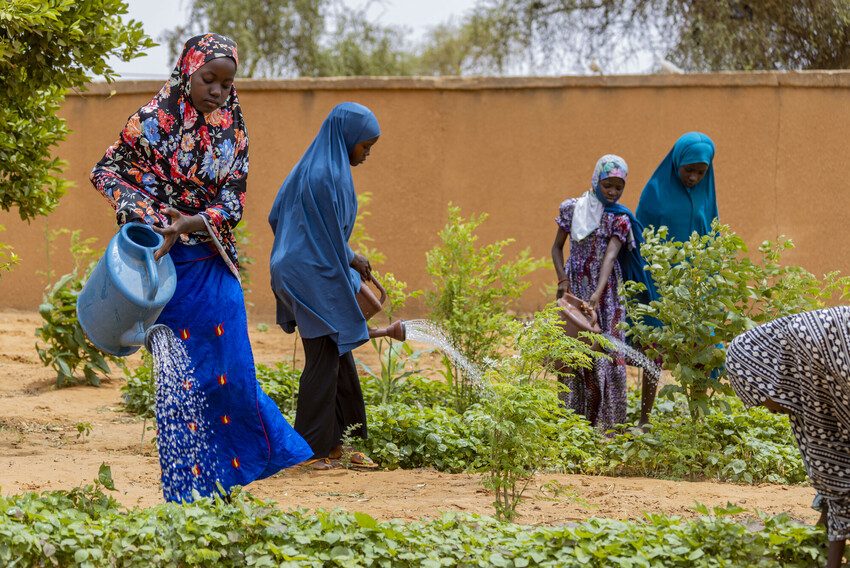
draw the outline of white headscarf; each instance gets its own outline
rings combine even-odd
[[[609,177],[619,177],[625,181],[628,174],[628,167],[624,159],[612,154],[607,154],[599,159],[594,169],[591,188],[578,198],[574,209],[571,226],[571,237],[577,241],[581,241],[597,229],[600,224],[604,210],[604,204],[599,198],[599,182]]]

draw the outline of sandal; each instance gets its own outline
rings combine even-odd
[[[348,460],[351,468],[354,469],[371,470],[379,467],[377,463],[376,463],[362,452],[358,451],[351,451],[348,456]]]
[[[336,460],[332,460],[329,458],[313,458],[302,463],[301,466],[304,467],[309,467],[315,471],[324,471],[337,468],[339,464]]]

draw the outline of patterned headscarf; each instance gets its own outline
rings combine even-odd
[[[130,117],[120,136],[93,170],[91,178],[94,185],[114,206],[119,225],[134,220],[142,220],[150,225],[165,226],[171,221],[162,211],[169,206],[189,215],[200,214],[204,219],[209,233],[196,233],[183,238],[187,244],[212,241],[236,275],[238,260],[235,242],[231,232],[241,219],[248,169],[248,138],[235,86],[223,106],[207,114],[201,113],[193,106],[190,96],[191,76],[206,63],[218,58],[228,57],[238,64],[237,46],[233,40],[217,34],[205,34],[188,39],[169,79],[154,98]]]
[[[601,157],[595,166],[591,181],[591,189],[579,198],[574,211],[571,229],[571,235],[574,240],[581,241],[593,232],[600,224],[604,207],[607,201],[602,194],[599,186],[599,182],[610,177],[619,177],[625,181],[628,174],[628,167],[624,159],[611,153]]]
[[[781,318],[742,334],[731,343],[727,352],[726,365],[732,387],[747,406],[761,405],[769,398],[788,411],[792,427],[813,486],[828,502],[828,529],[830,541],[850,538],[850,307],[841,306]]]

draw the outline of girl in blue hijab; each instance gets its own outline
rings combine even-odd
[[[643,189],[636,212],[637,219],[646,227],[668,227],[668,238],[678,241],[687,241],[694,231],[703,236],[710,232],[712,221],[718,217],[713,166],[715,145],[707,135],[699,132],[690,132],[681,136],[661,163]]]
[[[367,435],[365,405],[351,350],[369,340],[366,322],[355,298],[363,280],[371,280],[371,267],[366,257],[354,253],[348,243],[355,223],[358,205],[350,168],[365,162],[381,133],[375,115],[363,105],[347,101],[336,106],[324,121],[317,136],[281,186],[270,212],[269,220],[274,236],[270,265],[272,289],[277,299],[277,322],[286,333],[293,333],[298,327],[307,360],[300,381],[295,427],[313,449],[313,466],[318,469],[331,469],[342,453],[342,436],[346,432],[365,439]],[[356,466],[376,467],[363,453],[354,452],[350,461]]]

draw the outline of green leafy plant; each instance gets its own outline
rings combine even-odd
[[[486,393],[481,398],[486,423],[483,428],[488,434],[488,450],[485,464],[489,474],[484,485],[495,494],[494,507],[498,518],[512,520],[523,493],[535,472],[555,462],[559,455],[559,448],[552,442],[557,436],[558,418],[564,415],[559,396],[559,382],[547,379],[550,358],[558,359],[571,368],[590,368],[597,354],[584,342],[566,335],[560,324],[559,308],[553,305],[536,313],[533,320],[526,325],[518,324],[511,326],[516,336],[513,356],[503,358],[490,368],[486,376]]]
[[[487,218],[486,214],[463,218],[459,207],[449,204],[447,224],[439,233],[441,243],[426,253],[427,269],[432,281],[433,288],[425,293],[425,300],[433,320],[445,328],[451,340],[473,362],[479,364],[496,355],[501,345],[510,335],[512,317],[508,312],[530,284],[525,277],[546,264],[544,260],[531,257],[528,248],[512,259],[507,259],[505,250],[514,240],[507,239],[479,246],[477,231]],[[474,400],[471,382],[446,358],[445,378],[452,385],[454,404],[461,411]]]
[[[0,563],[9,566],[118,566],[129,568],[170,565],[187,567],[302,566],[390,566],[402,568],[437,565],[446,566],[662,566],[670,568],[728,566],[806,568],[825,563],[824,529],[800,524],[783,515],[754,517],[738,507],[698,508],[699,517],[690,519],[650,513],[641,521],[594,519],[562,526],[528,526],[506,523],[485,516],[446,513],[432,521],[379,521],[364,512],[286,511],[237,489],[228,500],[203,498],[187,504],[165,503],[148,508],[125,508],[103,491],[106,474],[94,484],[71,490],[3,496],[0,500]]]
[[[0,243],[0,272],[9,271],[11,270],[13,266],[19,262],[19,257],[8,244]],[[5,231],[5,227],[0,224],[0,232]]]
[[[59,278],[45,293],[39,312],[44,322],[36,331],[36,335],[43,343],[36,343],[36,349],[43,364],[52,367],[57,373],[57,386],[62,387],[78,383],[80,371],[87,384],[98,386],[102,377],[107,376],[110,371],[109,362],[122,369],[125,365],[121,359],[102,352],[87,339],[77,319],[76,300],[83,287],[86,277],[95,265],[93,258],[98,256],[92,245],[96,238],[82,239],[79,231],[60,230],[59,234],[70,234],[70,249],[75,262],[71,272]]]
[[[142,350],[141,362],[134,370],[125,369],[125,382],[121,388],[124,407],[126,411],[148,419],[154,419],[155,413],[156,389],[153,364],[153,356],[146,350]]]
[[[251,266],[255,263],[255,259],[251,256],[247,254],[253,235],[249,230],[246,222],[243,220],[233,229],[233,235],[236,242],[239,253],[239,271],[242,287],[246,298],[250,297],[251,291],[252,279]],[[250,306],[254,304],[246,299],[246,304]]]
[[[766,241],[759,247],[760,259],[754,263],[748,256],[745,242],[727,226],[714,223],[712,233],[705,236],[694,235],[686,242],[667,240],[667,230],[664,226],[656,232],[648,229],[645,233],[646,242],[642,250],[661,298],[647,305],[637,301],[643,285],[627,282],[626,289],[630,297],[628,308],[634,323],[627,333],[646,347],[650,357],[662,354],[665,368],[671,371],[676,383],[663,387],[661,395],[686,394],[692,418],[698,419],[708,414],[710,397],[716,392],[729,392],[729,386],[721,380],[725,356],[722,346],[744,331],[758,324],[786,315],[820,307],[837,292],[845,295],[850,287],[850,280],[830,272],[822,281],[802,268],[781,265],[781,252],[793,248],[793,242],[783,238],[776,243]],[[657,319],[662,325],[654,326],[641,319],[644,315]]]
[[[278,406],[283,414],[292,420],[296,410],[300,376],[301,372],[287,363],[279,362],[272,367],[258,363],[256,370],[256,376],[262,388]]]
[[[79,422],[75,424],[76,431],[77,429],[77,434],[76,438],[79,439],[84,436],[87,437],[92,433],[93,427],[90,422]]]
[[[115,74],[108,61],[113,56],[127,62],[155,44],[144,34],[141,23],[122,19],[127,12],[127,4],[120,0],[12,0],[0,3],[0,73],[4,87],[0,93],[0,208],[7,211],[15,207],[23,220],[49,214],[70,184],[60,177],[64,162],[53,156],[53,148],[67,136],[68,130],[65,121],[57,113],[69,89],[84,88],[94,75],[112,80]]]
[[[418,364],[420,357],[430,350],[414,350],[408,343],[399,343],[387,337],[371,338],[370,342],[377,353],[380,364],[380,370],[376,372],[368,365],[358,358],[357,363],[366,374],[374,380],[373,384],[380,391],[376,403],[383,404],[394,401],[402,389],[402,383],[411,376],[419,373]],[[399,280],[390,272],[382,273],[376,271],[374,275],[383,285],[387,293],[387,298],[382,311],[388,323],[393,321],[396,315],[404,306],[408,299],[421,295],[421,291],[407,292],[407,284]]]
[[[374,239],[368,233],[366,227],[366,220],[372,215],[369,209],[373,196],[371,192],[358,193],[358,208],[357,215],[352,233],[349,239],[349,245],[354,251],[367,257],[373,266],[377,266],[383,264],[386,260],[386,256],[373,246]]]

